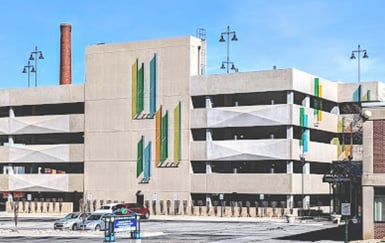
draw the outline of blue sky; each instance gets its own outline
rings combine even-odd
[[[361,59],[361,81],[385,81],[385,67],[384,17],[385,1],[377,0],[289,0],[240,0],[236,1],[224,0],[197,0],[193,1],[171,0],[112,0],[108,1],[74,0],[59,1],[49,0],[0,0],[2,12],[0,19],[2,26],[0,34],[0,88],[28,87],[28,76],[21,72],[35,46],[44,53],[45,60],[38,60],[38,86],[56,85],[59,81],[59,55],[60,23],[72,23],[72,83],[85,83],[85,47],[99,42],[114,43],[192,35],[196,35],[197,28],[206,28],[207,49],[207,74],[225,73],[220,67],[222,61],[226,61],[226,44],[218,42],[220,35],[228,26],[237,33],[238,41],[230,43],[230,58],[242,72],[271,69],[274,65],[278,68],[295,68],[333,81],[356,82],[358,78],[358,60],[350,60],[351,52],[357,49],[358,44],[368,51],[369,59]],[[30,81],[34,83],[34,75]]]

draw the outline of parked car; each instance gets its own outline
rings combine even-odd
[[[127,209],[140,214],[141,216],[141,218],[148,219],[149,219],[150,215],[150,212],[148,208],[136,203],[127,203],[123,206]]]
[[[105,217],[109,214],[99,213],[93,213],[86,218],[85,222],[81,222],[83,223],[79,224],[78,229],[85,230],[94,230],[96,231],[105,230]]]
[[[110,204],[105,204],[100,207],[100,208],[93,212],[96,213],[100,213],[98,214],[103,213],[101,214],[106,213],[111,213],[117,209],[118,209],[124,206],[123,204],[115,203],[108,203]]]
[[[65,217],[54,222],[54,229],[69,229],[76,230],[81,223],[82,223],[84,219],[86,219],[89,215],[88,213],[74,212],[66,215]]]

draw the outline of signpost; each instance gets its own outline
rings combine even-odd
[[[131,239],[140,239],[140,215],[130,216],[124,216],[108,215],[110,216],[106,216],[106,222],[105,220],[106,227],[104,228],[106,228],[104,236],[104,242],[115,242],[115,233],[124,232],[130,232],[131,234]]]
[[[222,193],[219,194],[219,199],[221,202],[221,217],[223,217],[223,206],[224,194]]]
[[[348,229],[349,217],[351,214],[351,203],[341,203],[341,215],[344,216],[345,216],[345,241],[343,242],[347,243],[348,241]]]

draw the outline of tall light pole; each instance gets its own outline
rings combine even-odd
[[[31,52],[29,59],[31,61],[35,60],[35,64],[31,71],[35,73],[35,87],[37,87],[37,59],[44,59],[42,51],[39,51],[37,47],[38,46],[35,46],[35,50]],[[39,55],[39,56],[36,55],[40,54]]]
[[[221,69],[227,69],[227,73],[229,73],[229,65],[231,64],[231,68],[230,69],[236,71],[234,72],[238,72],[238,68],[235,67],[234,63],[230,61],[229,52],[230,39],[230,35],[233,35],[231,39],[231,41],[236,41],[238,40],[235,31],[230,31],[230,26],[227,26],[227,31],[221,33],[221,36],[219,42],[226,42],[225,38],[224,40],[224,35],[226,35],[227,43],[227,57],[226,61],[222,61]],[[225,66],[226,63],[226,68]]]
[[[25,65],[23,69],[22,73],[28,73],[28,87],[30,87],[30,77],[31,67],[33,71],[34,66],[32,65],[30,65],[30,61],[28,59],[28,65]]]
[[[350,59],[356,59],[355,55],[353,54],[357,53],[358,59],[358,82],[360,82],[360,60],[361,52],[363,52],[363,54],[362,58],[368,58],[367,51],[368,50],[362,49],[361,50],[360,45],[358,45],[358,49],[357,50],[353,50]]]

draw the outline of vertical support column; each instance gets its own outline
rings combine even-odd
[[[287,204],[286,202],[287,208],[291,209],[289,210],[292,211],[292,210],[294,206],[294,196],[292,195],[288,195],[286,196],[286,200]],[[291,213],[293,212],[289,212]]]
[[[206,174],[211,174],[212,172],[212,165],[211,161],[206,161]]]
[[[363,226],[363,234],[362,236],[364,240],[371,239],[375,238],[374,231],[374,206],[373,208],[374,202],[374,188],[371,186],[363,186],[362,191],[362,199],[363,201],[362,210],[363,216],[362,214]]]
[[[303,166],[303,175],[304,177],[309,179],[310,171],[310,163],[306,161],[305,162]],[[303,208],[305,209],[309,209],[310,207],[310,195],[306,195],[306,191],[305,194],[303,201]],[[310,183],[305,183],[305,185],[310,185]],[[304,190],[307,189],[307,191],[310,189],[305,187]]]
[[[287,104],[294,104],[294,92],[292,91],[287,91]]]
[[[14,141],[13,136],[8,136],[8,144],[11,145],[9,146],[14,145]]]
[[[307,96],[303,99],[302,104],[303,106],[309,108],[310,106],[310,96]]]
[[[287,126],[287,134],[286,138],[289,139],[293,139],[293,127],[294,126],[291,125]]]
[[[286,164],[286,173],[289,174],[293,174],[293,161],[287,161]]]
[[[9,117],[11,118],[15,118],[15,115],[13,107],[10,107],[9,110]]]
[[[206,130],[206,142],[211,142],[212,140],[212,130],[208,128]]]
[[[205,107],[208,108],[212,108],[212,100],[211,96],[206,96],[205,102],[206,100],[205,104],[206,103]]]

